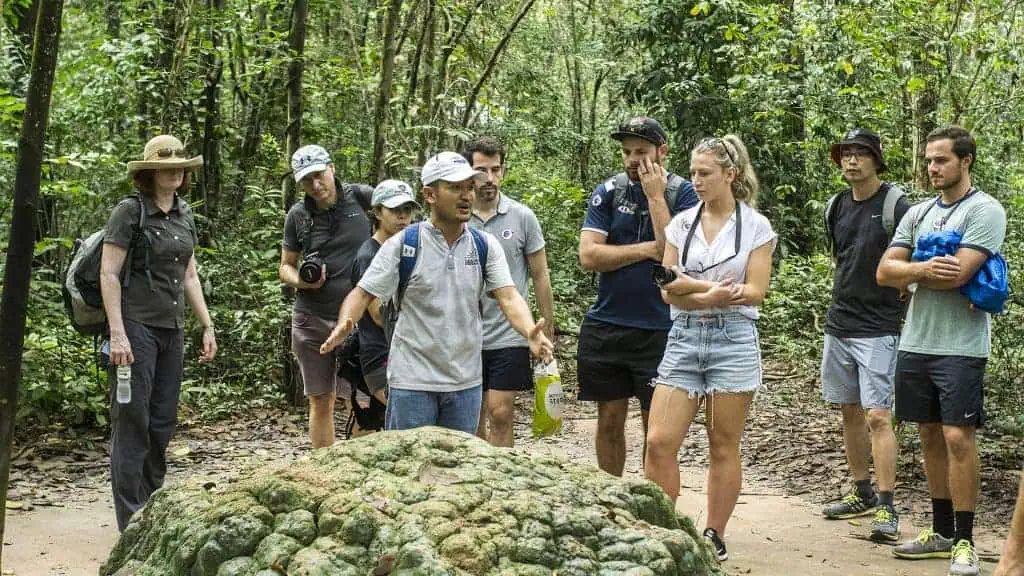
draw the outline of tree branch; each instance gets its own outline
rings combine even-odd
[[[485,68],[483,73],[472,90],[466,104],[462,119],[462,128],[467,127],[473,117],[473,112],[481,90],[492,73],[497,62],[518,26],[528,13],[534,4],[536,0],[527,0],[525,4],[510,25],[503,37],[495,48]]]

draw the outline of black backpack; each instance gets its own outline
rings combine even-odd
[[[103,304],[100,281],[102,252],[105,229],[100,229],[86,238],[75,240],[71,261],[65,273],[62,285],[62,292],[65,305],[65,311],[75,330],[81,334],[97,336],[107,331],[107,320]],[[144,269],[151,289],[152,281],[150,273],[149,248],[149,239],[144,233],[146,221],[145,207],[141,194],[134,197],[139,202],[140,216],[128,249],[121,275],[122,288],[127,289],[130,285],[132,264],[136,246],[141,245],[144,251]],[[122,201],[131,200],[130,196]]]
[[[359,355],[360,350],[358,329],[352,331],[339,348],[338,359],[338,375],[344,378],[352,384],[350,397],[351,411],[345,429],[345,438],[350,439],[356,422],[361,430],[378,431],[383,429],[385,423],[386,405],[380,402],[370,391],[365,381]],[[357,402],[357,391],[361,391],[371,399],[368,407],[364,408]]]

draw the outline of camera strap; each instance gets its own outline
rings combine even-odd
[[[734,255],[722,261],[702,270],[702,273],[726,262],[738,256],[741,247],[742,227],[742,217],[741,202],[737,201],[735,208]],[[688,270],[686,265],[690,246],[698,225],[700,225],[702,213],[705,205],[702,201],[697,210],[696,214],[687,234],[680,260],[684,274]]]

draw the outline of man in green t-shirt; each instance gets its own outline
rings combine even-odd
[[[990,314],[974,308],[959,290],[1002,245],[1006,226],[1005,212],[997,200],[972,186],[971,169],[976,157],[976,143],[968,131],[954,125],[934,130],[927,138],[926,157],[931,184],[941,193],[937,198],[912,206],[900,223],[876,274],[879,284],[913,292],[899,346],[895,386],[897,419],[918,423],[933,509],[933,525],[916,539],[894,548],[894,555],[903,558],[951,557],[949,576],[973,576],[980,573],[973,538],[974,515],[979,489],[979,465],[975,430],[983,424],[983,379],[990,348]],[[957,230],[963,235],[956,255],[934,257],[926,261],[910,261],[920,236],[938,230]]]

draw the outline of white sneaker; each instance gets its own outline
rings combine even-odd
[[[980,576],[979,559],[975,549],[971,542],[962,539],[956,543],[952,551],[951,560],[948,576]]]

